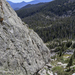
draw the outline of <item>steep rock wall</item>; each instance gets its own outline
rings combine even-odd
[[[50,61],[50,51],[45,45],[39,36],[32,30],[27,27],[21,20],[17,15],[15,12],[5,0],[0,0],[2,2],[2,6],[3,12],[0,11],[1,14],[2,12],[3,16],[3,20],[2,24],[0,21],[0,75],[32,75],[42,68],[46,63]]]

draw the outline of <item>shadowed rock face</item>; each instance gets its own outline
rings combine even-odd
[[[27,28],[27,27],[21,20],[17,15],[15,12],[5,0],[0,0],[2,3],[3,12],[0,11],[0,12],[3,16],[3,23],[0,23],[0,75],[32,75],[34,74],[43,67],[46,63],[50,61],[50,53],[49,49],[48,49],[40,38],[34,31]]]

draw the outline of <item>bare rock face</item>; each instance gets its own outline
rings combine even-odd
[[[2,5],[1,8],[3,9],[0,9],[1,10],[0,13],[0,17],[3,18],[2,24],[0,21],[0,75],[33,75],[37,73],[46,63],[50,61],[50,52],[49,50],[45,45],[38,35],[32,30],[31,30],[28,28],[27,27],[21,20],[17,15],[15,12],[5,0],[0,0],[1,3],[2,1]]]

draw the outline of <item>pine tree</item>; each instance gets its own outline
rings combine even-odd
[[[67,68],[68,66],[70,70],[70,66],[72,66],[73,61],[73,57],[72,55],[67,66]]]
[[[74,49],[73,57],[75,60],[75,51]]]
[[[62,50],[60,50],[59,57],[63,56],[62,55]]]

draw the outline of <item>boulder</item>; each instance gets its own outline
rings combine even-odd
[[[75,75],[75,73],[71,74],[74,75]]]
[[[46,65],[49,69],[53,67],[52,66],[49,62],[49,64],[46,64]]]

